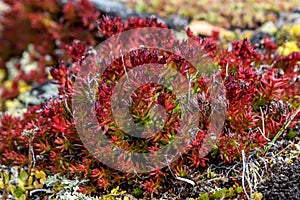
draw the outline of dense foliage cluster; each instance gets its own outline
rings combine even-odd
[[[137,66],[148,63],[158,63],[168,67],[172,67],[181,73],[195,76],[193,87],[196,93],[200,112],[199,129],[185,154],[171,163],[169,168],[165,168],[146,174],[123,174],[103,165],[86,150],[82,143],[75,127],[72,109],[72,99],[76,74],[80,70],[85,57],[89,55],[93,46],[109,37],[126,30],[142,27],[152,27],[167,28],[167,26],[153,18],[130,18],[124,21],[117,17],[113,18],[102,16],[85,0],[61,5],[55,0],[40,1],[24,0],[4,0],[10,7],[10,11],[5,13],[1,22],[4,28],[0,42],[1,67],[6,70],[6,76],[0,89],[2,112],[6,110],[6,101],[14,99],[21,93],[19,82],[32,86],[49,81],[59,86],[59,95],[39,105],[29,105],[22,117],[14,117],[4,113],[0,120],[0,158],[2,164],[26,166],[33,164],[29,154],[29,147],[33,148],[34,164],[35,169],[45,171],[49,174],[61,173],[67,176],[89,179],[91,183],[81,187],[81,192],[99,194],[100,191],[126,183],[135,191],[142,191],[143,195],[159,194],[163,184],[172,176],[185,177],[206,165],[208,159],[220,159],[226,162],[231,162],[240,158],[242,149],[249,155],[264,152],[257,152],[257,147],[266,145],[280,130],[299,106],[300,94],[300,53],[294,52],[287,55],[278,55],[278,46],[266,36],[260,46],[253,47],[247,40],[231,42],[225,50],[219,43],[217,33],[211,38],[199,38],[188,30],[186,35],[209,54],[225,84],[227,112],[223,130],[213,151],[205,158],[199,158],[201,144],[209,127],[208,119],[211,112],[208,85],[211,79],[207,77],[196,76],[195,68],[177,55],[146,47],[138,50],[133,50],[123,57],[117,57],[98,81],[97,96],[95,107],[100,127],[104,128],[111,141],[120,147],[129,151],[152,152],[164,145],[176,134],[176,126],[179,119],[180,109],[173,93],[158,85],[145,85],[132,96],[132,115],[136,121],[146,121],[148,116],[150,101],[155,101],[166,109],[168,125],[154,137],[134,140],[120,130],[112,119],[109,107],[110,98],[116,83],[125,73],[124,62],[128,71]],[[17,59],[13,64],[18,72],[15,76],[11,77],[8,61],[13,57],[20,57],[30,44],[34,50],[30,52],[30,62],[37,62],[37,68],[28,72]],[[165,41],[182,52],[188,52],[187,42],[178,42],[175,37],[170,41]],[[299,113],[286,131],[292,130],[300,117]],[[33,130],[34,134],[30,137],[23,134],[25,130]],[[50,74],[45,69],[51,65]],[[126,162],[116,164],[126,166]],[[135,38],[134,42],[144,38]]]
[[[220,2],[216,0],[203,0],[199,1],[195,0],[181,0],[177,1],[155,0],[130,0],[128,4],[133,8],[140,12],[154,13],[164,17],[167,17],[171,15],[178,15],[194,20],[204,20],[225,28],[246,28],[252,29],[268,21],[275,21],[281,11],[291,11],[298,8],[300,2],[294,0],[284,3],[277,1],[271,1],[267,0],[260,2],[246,0],[238,2],[230,0],[227,0]],[[225,3],[228,6],[224,6]]]

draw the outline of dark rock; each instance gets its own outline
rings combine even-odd
[[[101,14],[106,14],[112,16],[118,16],[122,18],[127,18],[130,16],[138,16],[138,14],[134,11],[126,6],[124,3],[115,1],[99,0],[90,0],[90,1],[95,7],[95,8],[101,12]],[[60,1],[63,5],[67,3],[70,0],[60,0]],[[73,0],[71,1],[75,2],[77,1]]]
[[[176,30],[181,30],[183,29],[188,25],[189,21],[188,19],[178,15],[172,15],[167,18],[169,19],[166,19],[166,26],[167,24],[169,28]]]
[[[300,8],[297,8],[293,10],[294,11],[292,12],[300,15]]]
[[[266,180],[258,185],[258,186],[257,190],[263,194],[265,200],[266,199],[299,199],[300,197],[300,164],[299,160],[295,159],[295,160],[292,164],[282,163],[278,163],[269,170],[273,173],[271,177],[266,179]]]
[[[292,25],[300,23],[300,14],[299,9],[295,10],[293,11],[295,12],[289,13],[284,12],[280,13],[279,17],[276,23],[277,28],[279,28],[279,29],[288,24],[291,24]]]
[[[49,81],[34,87],[30,92],[27,92],[20,95],[19,96],[18,98],[20,102],[24,103],[26,105],[39,105],[49,100],[58,96],[58,89],[59,85],[52,83]]]
[[[259,32],[254,33],[250,39],[251,44],[256,45],[254,44],[259,44],[263,42],[264,37],[269,37],[272,42],[276,43],[277,41],[277,39],[273,36],[272,36],[268,33],[263,32],[259,31]]]
[[[114,1],[100,0],[90,0],[90,2],[92,2],[98,10],[105,14],[116,16],[117,15],[122,18],[128,18],[128,16],[132,16],[137,15],[137,13],[131,9],[127,7],[126,6],[124,3]]]

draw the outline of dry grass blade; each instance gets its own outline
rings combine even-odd
[[[275,136],[269,144],[265,149],[265,153],[269,151],[272,146],[274,145],[277,140],[281,135],[283,132],[289,125],[300,111],[300,105],[291,116],[284,124],[284,125],[280,130]]]

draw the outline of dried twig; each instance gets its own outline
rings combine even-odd
[[[38,129],[39,128],[37,128],[28,130],[27,129],[22,132],[22,136],[24,136],[28,138],[29,143],[28,158],[29,160],[28,173],[30,176],[32,168],[34,168],[35,164],[35,157],[32,144],[34,137]]]
[[[243,165],[242,180],[242,185],[244,192],[246,195],[247,199],[251,199],[250,198],[247,192],[245,185],[246,169],[247,168],[246,163],[246,159],[244,150],[242,150],[242,161]]]
[[[270,139],[266,137],[265,125],[264,114],[261,107],[260,108],[262,123],[262,131],[259,126],[258,129],[258,131],[259,129],[264,138],[268,141],[270,141]]]

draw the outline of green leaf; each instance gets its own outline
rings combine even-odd
[[[7,172],[3,172],[3,175],[5,180],[4,181],[4,182],[6,186],[9,182],[9,174]]]
[[[142,194],[142,192],[140,188],[134,188],[133,193],[135,197],[140,197]]]
[[[25,182],[23,180],[19,179],[18,180],[18,187],[22,189],[24,189],[25,185]]]
[[[227,197],[230,197],[228,198],[233,197],[234,193],[234,191],[233,187],[230,187],[228,190]]]
[[[287,138],[290,140],[294,138],[298,135],[298,132],[296,131],[290,130],[287,135]]]
[[[8,189],[12,195],[13,194],[14,194],[16,190],[16,186],[11,184],[8,185]]]
[[[20,172],[20,178],[23,182],[27,182],[26,181],[28,177],[28,173],[23,169],[21,169]]]
[[[4,189],[5,185],[4,187],[4,183],[2,179],[0,179],[0,189]]]
[[[220,190],[221,199],[222,197],[223,199],[226,195],[226,192],[227,188],[222,188],[222,190]]]
[[[236,191],[239,195],[240,194],[243,192],[243,188],[240,186],[239,185],[236,189]]]
[[[221,197],[222,196],[220,191],[218,190],[213,193],[213,198],[216,199],[220,199]]]
[[[23,190],[20,188],[16,188],[13,193],[14,196],[18,198],[20,198],[23,194]]]
[[[26,196],[27,195],[23,194],[17,199],[20,200],[26,200]]]
[[[202,193],[202,195],[201,193],[199,197],[200,199],[201,200],[209,200],[210,199],[208,194],[206,193]]]

